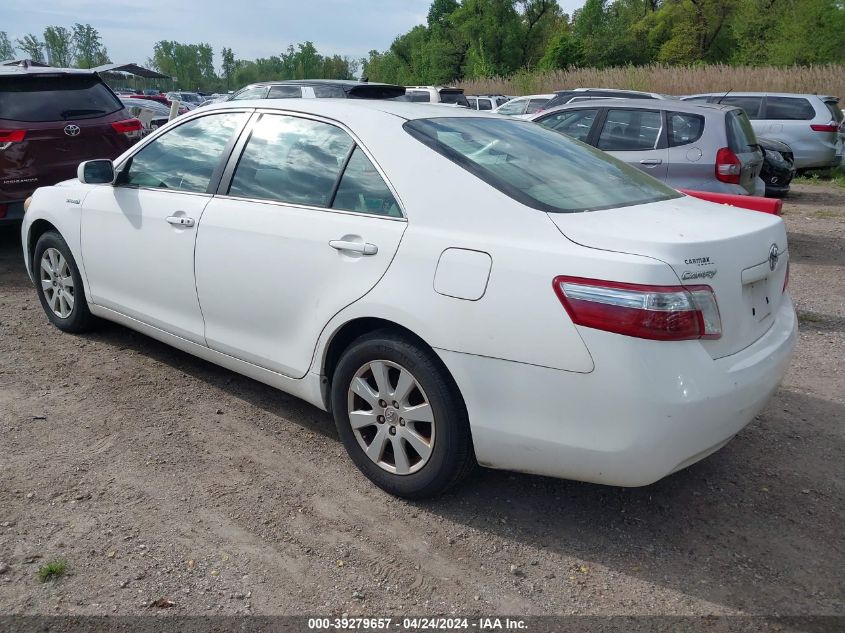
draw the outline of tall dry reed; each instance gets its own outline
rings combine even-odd
[[[845,65],[820,65],[801,67],[751,67],[720,65],[673,67],[655,64],[641,67],[583,68],[567,70],[519,72],[509,77],[495,77],[464,81],[459,84],[467,94],[500,94],[515,95],[543,93],[578,87],[596,87],[641,90],[676,95],[723,91],[768,91],[824,94],[845,97]]]

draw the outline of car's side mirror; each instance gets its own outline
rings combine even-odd
[[[98,159],[83,162],[78,166],[77,175],[79,181],[85,184],[110,184],[114,182],[115,178],[114,166],[111,160],[105,159]]]

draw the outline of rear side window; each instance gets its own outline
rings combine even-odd
[[[548,103],[549,99],[543,98],[534,98],[529,101],[528,106],[526,110],[526,114],[532,114],[542,110],[544,106]]]
[[[608,113],[598,143],[598,149],[616,151],[651,150],[656,148],[662,127],[661,113],[657,111],[612,109]]]
[[[576,110],[566,110],[554,113],[536,122],[545,127],[567,135],[580,141],[586,142],[598,111],[594,109],[580,109]]]
[[[322,122],[282,115],[264,115],[256,124],[235,170],[228,193],[233,196],[271,200],[293,204],[323,207],[329,206],[335,183],[345,161],[353,146],[352,138],[338,127]]]
[[[464,96],[463,92],[451,90],[439,90],[440,100],[442,103],[453,104],[457,104],[469,107],[468,99]]]
[[[671,147],[681,146],[695,142],[700,139],[703,133],[705,120],[703,116],[695,114],[683,113],[667,113],[668,131],[668,145]]]
[[[729,111],[726,116],[726,124],[729,148],[736,153],[745,153],[757,150],[757,141],[752,127],[747,117],[744,112],[736,111]]]
[[[410,101],[415,102],[431,102],[430,95],[427,91],[406,91],[406,95]]]
[[[510,115],[520,115],[524,113],[527,105],[527,100],[523,99],[518,99],[507,102],[497,111],[501,114]]]
[[[214,171],[220,162],[223,151],[235,130],[241,126],[247,117],[247,113],[222,113],[199,117],[174,128],[152,141],[129,159],[118,178],[118,184],[122,185],[202,193],[207,191]]]
[[[748,96],[735,96],[730,95],[723,97],[718,97],[713,101],[718,104],[735,106],[743,109],[750,120],[760,119],[760,112],[762,101],[762,97]]]
[[[27,75],[26,76],[0,77],[0,119],[29,122],[61,121],[65,120],[94,118],[114,113],[122,109],[123,105],[108,89],[96,75],[61,75],[57,76]]]
[[[482,111],[489,111],[493,109],[493,105],[490,99],[484,98],[478,100],[478,109]]]
[[[340,86],[328,85],[314,85],[313,89],[317,98],[345,98],[346,96],[344,90]]]
[[[600,151],[530,122],[500,118],[462,117],[411,120],[405,123],[403,128],[416,139],[511,198],[527,206],[549,212],[576,212],[621,207],[677,198],[681,194],[640,171]]]
[[[403,217],[394,197],[379,173],[369,159],[360,148],[356,146],[345,169],[332,204],[331,208],[394,217]]]
[[[238,100],[263,99],[267,90],[266,86],[257,86],[259,87],[247,88],[232,97],[232,100]]]
[[[790,97],[776,97],[770,96],[766,98],[766,110],[765,119],[772,120],[810,120],[815,118],[815,110],[808,100],[804,98]]]
[[[300,86],[286,85],[276,85],[270,87],[267,97],[269,99],[301,98],[302,90]],[[317,94],[317,90],[315,87],[315,95],[318,97],[322,95]]]

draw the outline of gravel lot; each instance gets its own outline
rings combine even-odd
[[[22,265],[17,227],[0,231],[0,614],[142,614],[162,596],[175,604],[167,613],[192,614],[571,614],[845,614],[845,236],[845,189],[827,185],[797,185],[785,203],[792,262],[790,285],[800,316],[800,342],[786,381],[762,415],[725,448],[699,464],[644,489],[622,489],[480,469],[462,488],[439,500],[413,504],[386,496],[362,477],[345,455],[329,415],[273,389],[202,361],[119,326],[107,324],[87,337],[63,334],[48,324]],[[58,557],[69,563],[64,577],[41,584],[36,577],[39,566]]]

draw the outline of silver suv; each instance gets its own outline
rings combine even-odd
[[[718,103],[740,107],[746,112],[757,135],[786,143],[793,151],[796,169],[823,168],[839,165],[842,161],[845,127],[838,97],[808,94],[748,92],[712,93],[682,97],[681,100],[702,103]]]
[[[605,99],[568,104],[531,116],[532,121],[596,147],[674,187],[743,195],[764,195],[765,186],[759,175],[763,165],[763,154],[747,117],[741,108],[721,105],[699,105],[672,100]]]

